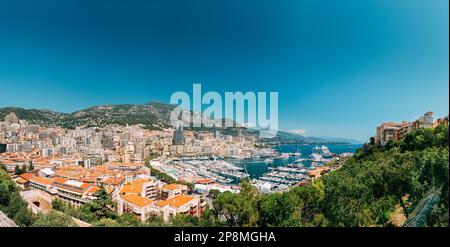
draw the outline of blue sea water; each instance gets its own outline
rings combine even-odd
[[[313,144],[309,145],[281,145],[274,148],[276,150],[281,153],[292,153],[299,152],[303,155],[296,157],[290,157],[287,159],[275,159],[273,163],[269,164],[265,162],[265,159],[238,160],[229,159],[227,161],[236,165],[240,167],[245,167],[251,178],[258,178],[265,173],[269,171],[269,167],[284,166],[293,163],[293,161],[299,158],[308,158],[311,153],[312,155],[312,150],[316,145]],[[333,144],[327,146],[330,152],[337,154],[346,153],[346,152],[353,153],[363,145],[360,144]],[[305,161],[301,162],[306,166],[310,165],[310,161]]]

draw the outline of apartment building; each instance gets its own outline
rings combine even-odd
[[[419,129],[424,128],[434,128],[440,125],[448,126],[449,121],[448,117],[440,118],[435,120],[433,112],[430,111],[425,113],[414,121],[410,122],[405,121],[401,122],[386,122],[379,125],[376,130],[375,143],[379,145],[385,145],[389,140],[396,141],[403,139],[408,132]]]
[[[422,128],[433,128],[434,126],[434,113],[430,111],[425,113],[416,120],[412,122],[412,129],[414,130]]]
[[[187,186],[178,184],[169,184],[159,187],[156,182],[139,179],[123,186],[117,198],[118,206],[118,213],[122,214],[126,212],[132,213],[143,222],[152,215],[160,216],[167,222],[173,217],[180,214],[184,215],[199,216],[203,213],[206,207],[206,202],[202,200],[197,196],[186,195],[187,190]]]
[[[177,215],[189,215],[197,217],[201,215],[200,204],[200,198],[195,196],[191,196],[183,194],[178,195],[167,200],[161,200],[157,201],[153,204],[155,208],[159,210],[165,222],[168,222],[169,220]],[[204,204],[201,205],[204,206]]]
[[[34,177],[29,178],[29,187],[43,191],[50,194],[54,198],[58,198],[70,203],[77,208],[83,204],[96,199],[96,192],[101,189],[97,186],[81,182],[57,177],[53,178],[45,177],[34,176]]]
[[[154,200],[156,200],[158,195],[158,185],[155,181],[142,179],[139,179],[124,185],[123,186],[120,191],[120,195],[126,195],[133,194],[146,198]]]
[[[186,194],[188,189],[189,188],[185,185],[177,184],[165,184],[160,190],[160,196],[159,196],[161,200],[167,200],[180,195],[182,194]]]
[[[398,141],[399,139],[399,134],[401,131],[402,127],[402,123],[394,122],[385,122],[378,126],[376,130],[375,143],[379,145],[384,145],[389,141]]]

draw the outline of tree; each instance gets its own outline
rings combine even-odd
[[[395,156],[393,161],[390,166],[390,169],[386,173],[386,183],[388,186],[388,190],[393,196],[397,197],[400,204],[407,218],[409,215],[408,211],[404,203],[403,196],[406,194],[410,193],[413,189],[412,176],[413,178],[412,169],[412,165],[410,160],[402,156]]]
[[[220,193],[220,191],[216,189],[211,189],[210,191],[209,189],[208,197],[212,199],[215,199]]]
[[[8,205],[5,210],[8,215],[8,216],[13,217],[17,213],[23,208],[27,208],[27,206],[26,204],[18,193],[12,193],[10,196],[10,201]]]
[[[80,209],[85,215],[89,215],[92,213],[97,219],[110,218],[114,219],[117,217],[116,208],[116,204],[106,190],[103,185],[101,187],[100,185],[100,190],[96,193],[97,199],[89,203],[87,203],[81,206]]]
[[[375,138],[374,137],[370,137],[370,141],[369,144],[371,145],[375,145]]]
[[[17,164],[15,167],[15,173],[14,171],[15,175],[19,175],[23,173],[19,166]]]
[[[119,223],[120,226],[127,227],[137,227],[141,226],[141,223],[135,215],[130,213],[125,213],[121,215],[115,220]]]
[[[274,193],[260,198],[257,203],[257,209],[259,213],[259,219],[258,224],[261,226],[276,226],[280,225],[284,221],[286,217],[284,215],[283,211],[286,212],[279,204],[281,200],[282,195],[278,193]]]
[[[35,219],[32,213],[25,207],[21,207],[16,213],[13,218],[14,221],[17,225],[22,226],[30,226],[34,223]]]
[[[241,190],[239,194],[235,194],[228,191],[219,194],[213,202],[213,206],[216,212],[219,217],[224,217],[226,221],[229,226],[256,226],[258,219],[258,213],[256,209],[256,199],[258,195],[257,191],[248,181],[244,180],[241,184]]]
[[[11,194],[13,193],[12,189],[12,185],[6,180],[4,181],[0,181],[0,206],[8,206],[11,198]]]
[[[75,227],[77,226],[73,220],[71,216],[64,214],[54,210],[53,210],[46,214],[39,214],[36,220],[31,226],[34,227]]]
[[[32,161],[29,162],[28,171],[33,171],[34,170],[34,166]]]
[[[108,218],[103,218],[105,219],[101,219],[94,223],[94,226],[99,227],[120,227],[121,225],[115,220]]]
[[[53,200],[52,201],[52,209],[60,211],[63,211],[64,209],[64,205],[65,203],[61,200],[57,198]]]
[[[144,226],[155,227],[165,226],[165,223],[163,217],[161,215],[151,214],[147,219],[144,225]]]
[[[176,215],[172,220],[172,226],[179,227],[190,227],[199,226],[200,224],[200,220],[198,217],[194,217],[189,215]]]
[[[4,211],[7,214],[9,218],[13,219],[16,224],[20,226],[29,226],[34,222],[34,218],[30,211],[28,210],[27,205],[20,196],[18,188],[9,176],[4,170],[0,170],[0,210]]]
[[[25,173],[27,172],[27,168],[26,164],[23,164],[21,168],[20,174]]]

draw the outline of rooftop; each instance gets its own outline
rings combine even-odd
[[[150,205],[153,201],[153,200],[139,196],[135,194],[127,194],[125,195],[121,195],[121,198],[126,201],[132,204],[136,205],[140,207],[144,207]]]
[[[177,196],[172,198],[164,201],[158,201],[154,204],[160,207],[165,207],[163,206],[169,205],[177,208],[182,206],[188,203],[194,199],[194,197],[185,195],[179,195]]]

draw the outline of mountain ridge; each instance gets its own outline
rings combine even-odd
[[[70,129],[73,129],[78,126],[95,127],[104,127],[110,125],[141,125],[147,129],[162,129],[170,126],[170,113],[177,106],[156,101],[152,101],[144,104],[118,104],[96,105],[69,113],[58,112],[47,109],[29,109],[11,106],[0,108],[0,121],[9,113],[14,112],[19,118],[27,121],[31,124],[37,124],[47,127],[57,126]],[[271,140],[287,143],[351,143],[342,138],[333,138],[336,140],[328,140],[325,138],[309,137],[283,131],[279,131],[276,137]],[[228,128],[227,134],[235,134],[239,132],[234,128]],[[245,129],[246,134],[255,134],[257,131],[250,129]]]

